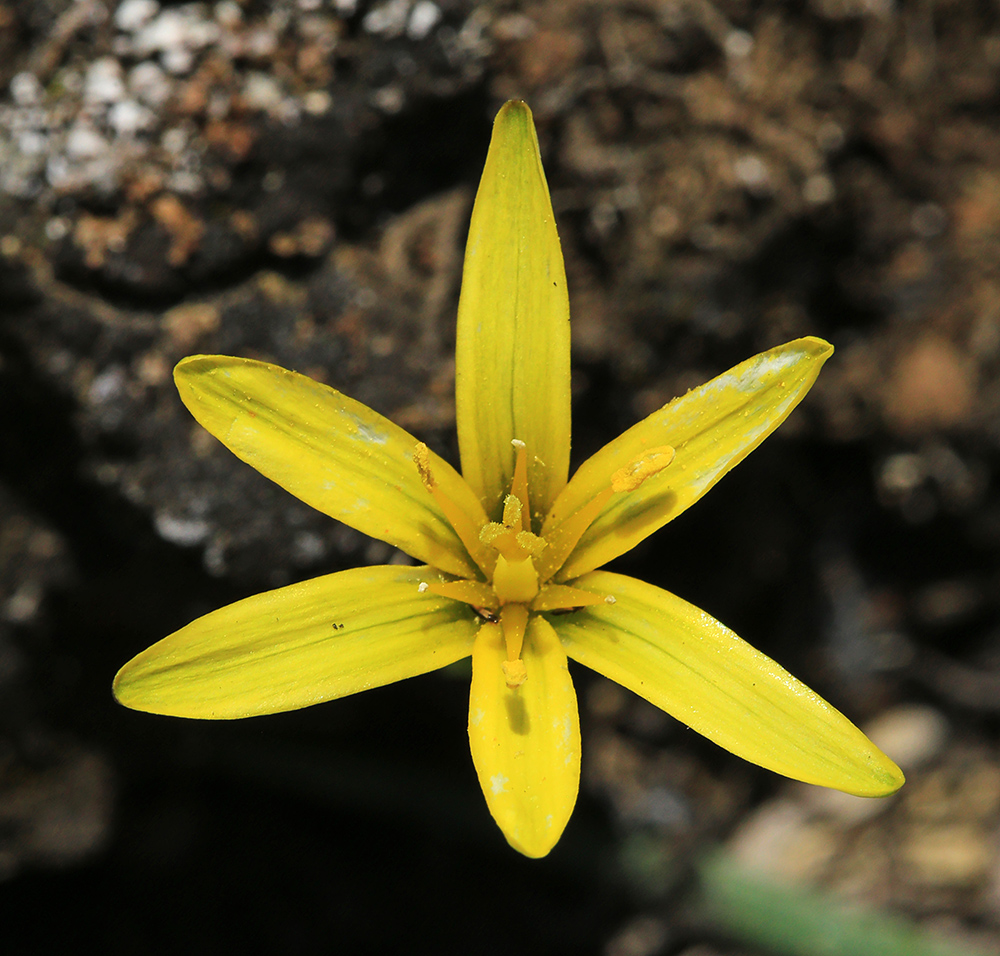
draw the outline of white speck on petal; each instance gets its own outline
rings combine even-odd
[[[776,355],[761,355],[738,374],[724,373],[696,391],[703,395],[731,390],[753,394],[769,384],[767,376],[776,376],[801,360],[801,353],[793,349]]]
[[[485,711],[478,707],[476,710],[470,713],[470,724],[473,726],[478,726],[481,722],[485,715]]]
[[[607,604],[611,605],[616,603],[616,598],[612,595],[607,595],[604,600]]]
[[[418,592],[423,593],[428,590],[429,586],[427,582],[421,582],[418,586]]]
[[[353,423],[357,431],[359,437],[364,440],[379,445],[385,445],[388,441],[388,435],[373,429],[369,424],[353,414],[347,413],[346,417]]]
[[[491,789],[493,795],[498,795],[506,791],[506,786],[509,781],[509,779],[501,774],[498,774],[491,777],[490,783]]]
[[[357,498],[353,503],[340,505],[340,513],[346,515],[355,514],[369,510],[371,506],[370,501],[364,498]],[[337,481],[325,481],[322,486],[323,490],[328,492],[338,490],[341,486],[341,482]]]

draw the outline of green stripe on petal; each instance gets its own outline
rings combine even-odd
[[[190,718],[229,719],[293,710],[421,674],[450,664],[470,654],[479,619],[467,606],[419,589],[422,582],[440,580],[436,572],[426,567],[383,566],[344,571],[260,594],[207,614],[137,655],[118,672],[113,689],[120,704],[142,711]]]
[[[490,811],[511,846],[528,857],[544,857],[558,841],[575,805],[579,785],[581,745],[577,702],[564,651],[552,627],[541,617],[531,616],[522,652],[527,678],[518,688],[508,688],[501,666],[507,655],[501,626],[488,623],[481,628],[473,650],[473,673],[470,701],[469,734],[473,759]]]
[[[863,796],[883,796],[895,792],[905,781],[898,767],[840,713],[768,657],[761,654],[708,614],[659,588],[622,575],[596,571],[573,582],[575,586],[613,596],[614,603],[587,607],[552,621],[570,657],[626,687],[731,752],[785,776]]]
[[[512,439],[522,440],[527,446],[529,495],[535,530],[567,479],[570,441],[570,340],[568,296],[562,254],[530,110],[523,102],[507,102],[496,118],[489,152],[475,203],[466,251],[458,316],[456,351],[456,417],[463,473],[492,519],[498,519],[504,497],[510,489],[516,459]]]
[[[605,446],[582,465],[559,496],[544,524],[543,535],[550,534],[558,525],[609,486],[613,474],[641,457],[647,449],[668,445],[676,451],[672,464],[630,492],[614,494],[582,537],[555,577],[562,582],[601,566],[627,551],[692,505],[776,429],[806,395],[833,349],[827,342],[809,336],[761,353],[661,408]]]
[[[314,508],[370,536],[387,542],[419,560],[461,577],[478,575],[458,536],[424,486],[413,457],[418,441],[392,422],[362,404],[321,383],[269,363],[225,356],[194,356],[181,361],[173,372],[180,396],[196,420],[242,460]],[[430,463],[434,477],[446,495],[472,514],[482,511],[475,494],[449,464],[431,452]]]

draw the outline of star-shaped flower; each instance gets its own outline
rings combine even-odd
[[[720,623],[672,594],[628,576],[597,570],[687,509],[779,425],[808,391],[833,348],[818,338],[803,338],[759,355],[659,409],[592,456],[568,479],[570,443],[570,345],[568,297],[561,251],[530,112],[522,102],[509,102],[499,113],[472,217],[458,315],[455,394],[462,475],[415,438],[373,410],[309,378],[264,362],[221,356],[190,356],[175,369],[177,388],[193,416],[236,455],[313,507],[412,556],[421,565],[368,567],[332,574],[255,596],[204,616],[138,655],[117,674],[114,689],[119,702],[139,710],[195,718],[238,718],[300,708],[427,672],[472,655],[469,734],[473,760],[490,810],[510,844],[528,857],[543,857],[558,842],[578,793],[581,746],[577,702],[567,663],[568,656],[630,689],[732,752],[786,776],[862,795],[886,795],[903,785],[900,770],[839,712]]]

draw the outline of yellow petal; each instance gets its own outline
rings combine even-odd
[[[469,732],[473,761],[490,810],[511,846],[528,857],[544,857],[557,842],[573,810],[578,792],[580,765],[580,735],[577,702],[565,654],[553,629],[543,618],[532,615],[522,653],[527,678],[521,686],[508,688],[502,666],[506,659],[506,646],[500,625],[483,624],[474,644]]]
[[[228,719],[293,710],[438,669],[470,655],[479,619],[469,607],[420,589],[421,582],[439,579],[430,568],[386,566],[356,569],[328,575],[255,596],[210,613],[155,644],[126,664],[115,678],[114,691],[119,702],[136,710],[193,718]]]
[[[480,497],[490,517],[496,520],[514,475],[515,451],[510,442],[517,438],[527,445],[530,504],[536,528],[567,480],[570,438],[570,342],[568,297],[562,255],[530,110],[523,102],[511,101],[502,108],[495,121],[491,144],[474,208],[466,252],[458,316],[456,351],[456,387],[457,425],[463,475]]]
[[[542,533],[547,534],[610,485],[612,475],[654,446],[670,445],[676,453],[670,465],[632,491],[613,495],[578,543],[556,576],[562,582],[601,566],[631,548],[696,502],[782,423],[810,389],[833,348],[825,341],[812,337],[796,340],[758,355],[664,406],[631,428],[588,459],[573,476],[553,506]]]
[[[174,374],[180,396],[196,420],[241,459],[314,508],[362,532],[392,544],[417,559],[459,576],[475,576],[476,570],[460,540],[423,483],[414,460],[417,440],[383,416],[321,383],[268,363],[224,356],[194,356],[179,362]],[[431,452],[429,458],[435,479],[446,495],[472,513],[482,510],[470,488],[449,464]]]
[[[551,619],[570,657],[625,686],[731,752],[785,776],[863,796],[884,796],[897,790],[904,782],[901,770],[840,713],[768,657],[761,654],[707,614],[664,590],[622,575],[596,571],[574,582],[575,586],[613,596],[614,603],[593,606]]]

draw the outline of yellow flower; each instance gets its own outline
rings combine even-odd
[[[702,611],[656,586],[597,569],[631,548],[694,503],[784,420],[812,385],[833,348],[817,338],[804,338],[758,355],[660,409],[590,457],[570,479],[570,344],[568,299],[562,256],[530,111],[519,101],[500,110],[472,217],[458,316],[456,368],[457,426],[463,474],[381,415],[322,384],[268,363],[224,356],[194,356],[179,362],[174,375],[182,399],[197,420],[239,457],[311,506],[407,553],[422,565],[363,568],[336,573],[252,597],[204,616],[135,657],[116,676],[117,700],[138,710],[195,718],[238,718],[300,708],[424,673],[472,655],[469,735],[474,764],[491,812],[512,847],[533,858],[548,854],[567,824],[577,797],[581,752],[578,707],[566,660],[568,656],[623,685],[734,753],[786,776],[862,795],[887,795],[902,786],[902,773],[854,725],[791,675]]]

